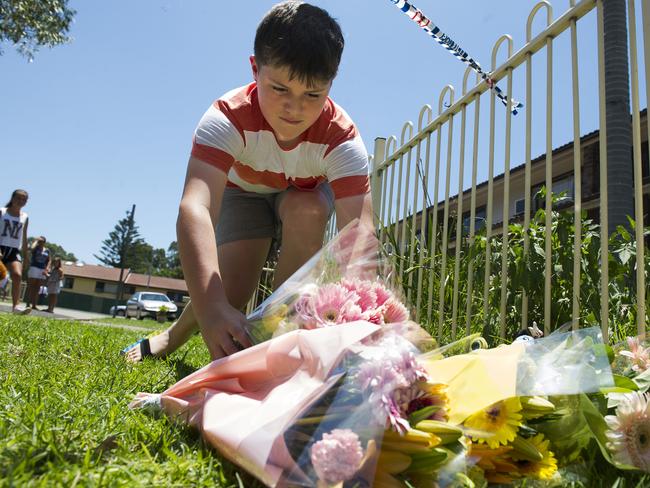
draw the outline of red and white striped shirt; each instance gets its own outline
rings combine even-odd
[[[246,191],[258,193],[278,193],[290,186],[306,190],[314,188],[324,181],[329,181],[336,199],[369,193],[368,156],[361,138],[355,126],[345,111],[328,97],[321,114],[314,124],[302,134],[295,146],[289,149],[282,149],[278,144],[272,129],[263,116],[258,101],[256,84],[252,83],[246,86],[232,90],[213,103],[203,116],[194,133],[192,156],[225,171],[228,176],[228,186],[234,186]]]

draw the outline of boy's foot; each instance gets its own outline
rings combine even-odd
[[[130,345],[121,352],[124,355],[127,362],[136,363],[141,361],[146,357],[152,357],[159,358],[163,357],[168,353],[169,337],[168,331],[163,331],[158,334],[148,338],[142,339],[133,344]]]
[[[27,307],[23,309],[14,308],[12,309],[12,313],[19,315],[26,315],[30,313],[31,313],[32,310],[31,307]]]

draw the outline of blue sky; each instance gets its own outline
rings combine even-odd
[[[175,221],[194,127],[207,107],[224,92],[251,81],[249,62],[255,29],[262,16],[275,2],[263,0],[231,2],[200,0],[114,0],[110,2],[69,2],[78,11],[72,30],[73,43],[39,51],[31,64],[6,45],[0,60],[2,79],[0,122],[0,197],[6,200],[15,187],[29,190],[30,235],[44,235],[87,263],[95,263],[102,241],[134,203],[141,236],[153,246],[166,248],[175,238]],[[430,39],[388,0],[324,0],[312,2],[328,10],[341,24],[347,41],[342,64],[330,95],[347,110],[357,124],[370,153],[376,136],[399,135],[404,121],[417,119],[420,108],[427,102],[436,108],[440,90],[450,82],[459,94],[465,66]],[[524,44],[526,17],[536,2],[525,0],[490,2],[479,0],[419,0],[414,3],[484,67],[489,68],[493,43],[505,32],[513,36],[515,52]],[[595,94],[595,12],[590,13],[581,26],[581,72],[583,133],[597,128]],[[568,49],[560,38],[555,51],[556,74],[554,147],[571,139]],[[515,83],[514,96],[526,104],[522,69]],[[543,99],[533,101],[537,107],[535,130],[543,131]],[[523,149],[518,141],[513,147],[513,165],[523,163]],[[543,153],[544,138],[541,131],[533,144],[533,157]],[[522,139],[523,111],[513,129],[515,138]],[[555,3],[555,18],[568,8],[568,0]],[[542,14],[534,24],[535,33],[543,27]],[[542,97],[543,73],[535,92]],[[544,68],[545,55],[534,62]],[[487,97],[483,100],[483,113],[488,113]],[[503,107],[498,106],[496,115],[502,119]]]

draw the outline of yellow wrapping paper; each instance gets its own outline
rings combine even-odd
[[[433,383],[443,383],[448,385],[447,394],[449,401],[449,421],[453,424],[460,424],[470,415],[489,406],[497,401],[516,396],[517,374],[517,366],[525,346],[519,343],[491,349],[480,349],[466,354],[458,355],[443,359],[427,358],[426,356],[419,361],[427,371]]]

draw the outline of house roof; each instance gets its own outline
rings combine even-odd
[[[97,265],[81,264],[63,264],[63,273],[67,276],[87,278],[118,282],[120,275],[120,269],[111,267],[106,267]],[[124,269],[124,277],[128,276],[129,269]]]
[[[149,286],[149,287],[181,291],[187,291],[187,286],[184,280],[166,277],[155,276],[133,273],[129,273],[125,281],[126,284],[137,286]]]
[[[595,130],[579,137],[581,146],[586,144],[599,137],[600,129]],[[564,144],[553,149],[551,153],[552,158],[574,147],[574,140],[572,140]],[[517,173],[525,171],[526,163],[524,162],[511,168],[510,173],[511,177]],[[544,163],[546,159],[546,153],[544,153],[531,160],[531,166]],[[493,183],[504,179],[506,173],[501,173],[493,177]],[[489,180],[486,180],[475,185],[477,190],[485,187],[489,184]],[[648,109],[645,108],[640,111],[640,118],[642,122],[646,119]],[[471,188],[467,188],[463,190],[462,195],[467,195],[471,193]],[[458,193],[450,197],[450,201],[458,198]],[[441,200],[438,205],[444,204],[444,200]],[[431,204],[428,208],[429,209],[433,208],[433,204]]]
[[[124,283],[135,286],[148,286],[154,288],[177,291],[187,292],[187,286],[184,280],[172,278],[133,273],[127,267],[123,274]],[[119,268],[108,267],[96,265],[84,264],[63,264],[63,271],[66,276],[92,279],[104,281],[119,282],[120,272]]]

